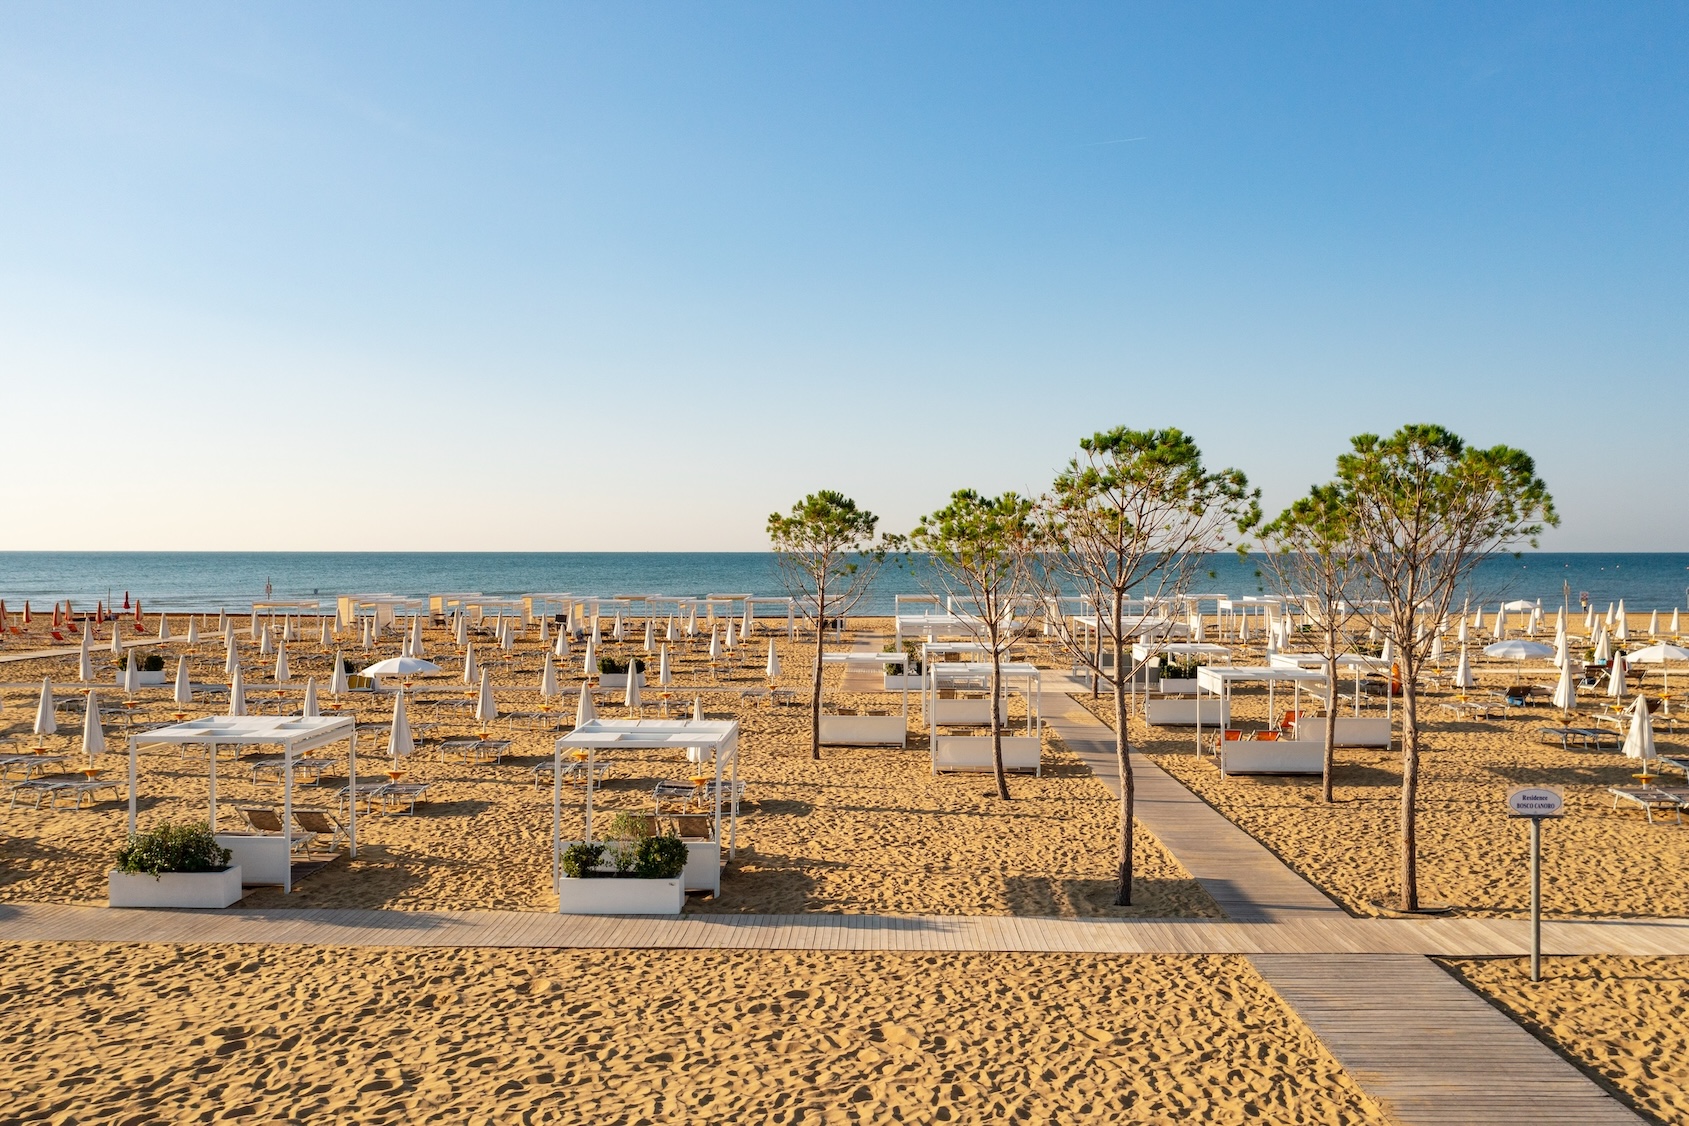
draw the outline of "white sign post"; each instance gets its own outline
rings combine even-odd
[[[1530,824],[1530,892],[1531,914],[1531,981],[1540,982],[1541,938],[1540,855],[1541,823],[1544,818],[1564,816],[1564,793],[1557,787],[1514,787],[1507,794],[1508,816],[1528,819]]]

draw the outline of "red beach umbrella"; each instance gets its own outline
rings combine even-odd
[[[23,623],[26,628],[32,623],[32,616],[29,601],[26,599],[23,612]]]
[[[123,605],[123,609],[128,610],[130,607],[130,601],[129,592],[126,591]]]

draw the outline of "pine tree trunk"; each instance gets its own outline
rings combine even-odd
[[[1323,801],[1329,804],[1334,802],[1334,754],[1337,713],[1337,668],[1335,655],[1337,651],[1336,638],[1330,638],[1327,644],[1326,670],[1328,681],[1326,691],[1325,744],[1323,760],[1323,778],[1322,789]],[[1297,724],[1300,729],[1300,715]]]
[[[1419,734],[1417,724],[1417,697],[1416,686],[1411,676],[1404,676],[1403,739],[1403,770],[1400,817],[1401,829],[1400,887],[1401,892],[1400,909],[1406,912],[1418,912],[1416,832],[1416,798],[1418,779]]]
[[[1002,724],[1000,714],[1000,675],[1001,653],[994,636],[992,651],[992,662],[990,718],[990,732],[992,743],[993,769],[998,798],[1009,801],[1010,796],[1007,785],[1002,756]]]
[[[825,611],[825,582],[817,582],[817,634],[812,677],[812,733],[811,748],[812,760],[820,761],[820,725],[822,702],[824,642],[826,624]]]
[[[1134,863],[1134,779],[1129,755],[1130,751],[1124,676],[1124,648],[1121,596],[1117,591],[1113,603],[1114,708],[1115,716],[1117,767],[1121,788],[1121,838],[1117,893],[1115,900],[1116,906],[1131,906]]]

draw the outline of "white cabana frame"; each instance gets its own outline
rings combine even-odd
[[[896,746],[907,749],[908,743],[909,696],[908,687],[908,654],[902,651],[888,653],[858,652],[827,653],[823,658],[824,664],[842,666],[847,670],[865,667],[878,671],[885,663],[901,666],[901,713],[893,716],[851,716],[823,713],[819,718],[820,741],[823,745],[840,746]],[[825,687],[822,700],[825,707]]]
[[[1294,708],[1299,711],[1299,696],[1303,684],[1324,686],[1326,678],[1323,672],[1310,669],[1270,666],[1203,666],[1198,669],[1195,725],[1197,754],[1201,754],[1203,729],[1201,704],[1205,690],[1222,701],[1223,727],[1229,727],[1231,686],[1243,682],[1266,682],[1269,688],[1268,716],[1270,721],[1274,707],[1274,689],[1278,683],[1292,683]]]
[[[736,857],[738,720],[668,720],[670,719],[592,720],[554,741],[554,777],[552,863],[554,889],[561,891],[562,821],[562,769],[564,752],[586,751],[584,841],[591,844],[595,762],[600,757],[621,751],[674,749],[684,752],[694,748],[709,754],[714,770],[712,833],[716,856],[710,888],[715,895],[720,893],[720,853],[723,813],[723,780],[729,783],[727,839],[729,860]]]
[[[247,842],[277,841],[281,858],[281,882],[285,893],[292,893],[291,846],[293,831],[293,767],[299,757],[343,739],[349,744],[349,784],[356,779],[356,722],[354,717],[213,716],[179,723],[128,737],[128,833],[133,838],[138,828],[138,750],[142,745],[207,746],[209,753],[209,821],[215,834],[217,822],[217,755],[220,747],[281,746],[283,754],[283,823],[287,836],[271,838],[218,833],[219,844],[228,849],[233,838],[261,864],[274,865],[274,857],[267,854],[271,846]],[[347,831],[351,857],[357,858],[357,801],[350,800]]]
[[[932,656],[955,652],[978,656],[983,654],[984,647],[977,644],[932,643],[922,647],[922,721],[931,737],[939,726],[989,726],[991,666],[988,661],[934,661]],[[1032,663],[1006,661],[1001,664],[998,691],[1005,698],[1018,692],[1027,700],[1026,735],[1041,733],[1041,670]],[[940,692],[947,689],[980,692],[984,699],[941,700]]]

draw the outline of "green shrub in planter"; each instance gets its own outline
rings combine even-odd
[[[166,873],[195,873],[221,871],[229,866],[232,852],[218,845],[209,824],[179,825],[166,823],[131,838],[117,855],[118,870],[130,874],[149,874],[157,877]]]
[[[626,811],[620,811],[613,816],[603,834],[606,839],[618,841],[638,841],[654,835],[654,819],[651,815],[636,814]]]
[[[565,875],[574,879],[588,878],[596,874],[592,870],[601,860],[606,846],[601,843],[588,844],[576,843],[569,846],[562,855],[562,867]]]
[[[645,838],[639,841],[634,850],[635,856],[633,870],[636,877],[648,879],[675,879],[683,874],[687,861],[687,847],[678,837],[665,835]]]
[[[597,664],[598,669],[601,674],[616,675],[628,673],[628,663],[609,656],[603,656],[598,659]],[[632,662],[637,672],[641,673],[645,672],[645,662],[641,659],[636,658]]]
[[[159,672],[164,670],[164,658],[157,654],[149,654],[138,657],[140,661],[139,670],[145,672]],[[118,657],[117,668],[126,670],[131,654],[125,653]]]

